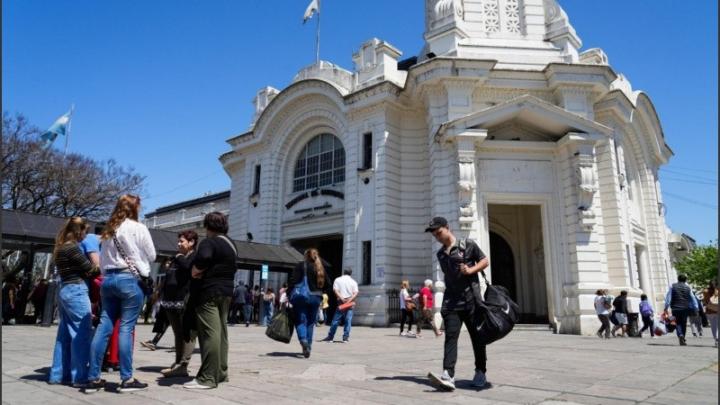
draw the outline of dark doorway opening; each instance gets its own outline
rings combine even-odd
[[[515,274],[515,268],[513,252],[507,241],[495,232],[490,232],[490,246],[492,261],[492,283],[506,287],[513,301],[517,302],[517,296]]]
[[[315,248],[319,250],[320,257],[325,261],[326,269],[332,283],[338,277],[342,276],[343,248],[343,239],[342,235],[325,235],[323,236],[292,240],[288,243],[302,254],[304,254],[305,250],[311,248]],[[329,306],[327,316],[331,320],[337,305],[335,294],[331,292],[328,294],[329,302]]]

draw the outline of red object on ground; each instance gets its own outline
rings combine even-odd
[[[117,319],[114,325],[113,332],[109,341],[107,349],[104,363],[108,365],[115,366],[119,365],[119,345],[118,347],[119,337],[120,319]],[[132,333],[133,351],[134,349],[135,333],[135,329],[133,329]]]

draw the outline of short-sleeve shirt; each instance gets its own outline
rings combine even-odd
[[[427,303],[427,307],[423,308],[424,309],[432,309],[433,307],[433,294],[430,289],[431,288],[425,287],[423,287],[420,291],[420,302],[422,306],[422,297],[426,297]]]
[[[442,270],[444,274],[444,279],[446,286],[446,290],[443,297],[442,310],[467,310],[473,305],[472,296],[472,283],[479,283],[478,274],[465,275],[460,272],[460,264],[464,263],[468,266],[473,266],[486,257],[480,248],[473,240],[469,239],[462,240],[458,238],[455,243],[450,249],[448,254],[444,246],[437,252],[437,257]],[[460,248],[464,242],[464,249]]]
[[[83,254],[88,257],[89,253],[100,253],[100,240],[97,234],[87,234],[85,238],[80,242],[79,247]]]

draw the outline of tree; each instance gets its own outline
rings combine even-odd
[[[138,194],[142,191],[145,177],[135,173],[132,168],[125,169],[117,164],[115,160],[100,161],[75,153],[64,154],[52,148],[46,148],[39,138],[40,130],[34,126],[21,113],[12,116],[3,110],[2,136],[0,138],[0,168],[2,172],[2,208],[64,217],[81,216],[91,220],[105,220],[111,212],[118,197],[126,193]]]
[[[718,278],[718,251],[717,240],[716,242],[706,245],[702,245],[698,246],[681,259],[676,265],[678,272],[686,275],[690,284],[697,288],[703,288],[707,286],[710,281]]]

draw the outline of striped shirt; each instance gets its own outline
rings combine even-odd
[[[66,243],[59,247],[55,259],[55,263],[62,282],[72,282],[81,281],[89,275],[94,269],[92,264],[82,252],[76,243]]]

